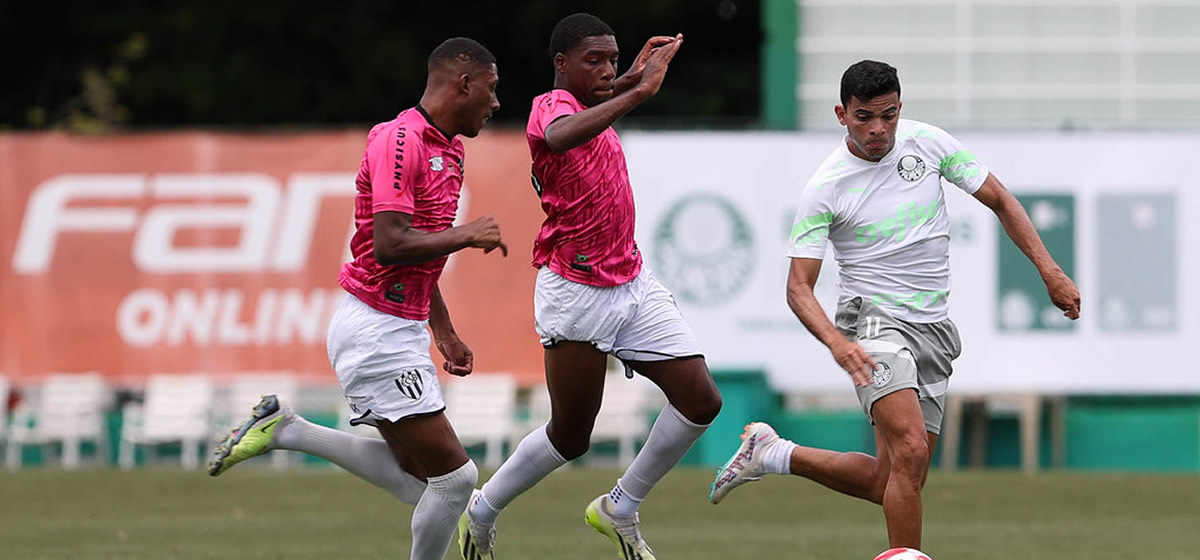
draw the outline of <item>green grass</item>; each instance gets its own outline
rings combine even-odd
[[[282,471],[245,467],[213,480],[199,472],[167,470],[65,472],[49,469],[0,474],[0,557],[17,559],[340,559],[408,557],[410,507],[339,470],[318,468]],[[1006,472],[935,474],[926,489],[925,549],[938,560],[981,559],[1195,559],[1200,549],[1200,476],[1047,474],[1032,477]],[[738,490],[718,508],[706,503],[710,470],[679,469],[670,474],[642,506],[643,532],[662,559],[869,559],[887,547],[881,511],[873,505],[841,496],[798,478],[774,477]],[[581,522],[587,501],[611,487],[616,471],[572,467],[557,472],[513,504],[500,520],[497,559],[616,559],[615,548]]]

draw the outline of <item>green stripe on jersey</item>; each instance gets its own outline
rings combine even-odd
[[[944,158],[939,163],[939,169],[944,173],[951,167],[961,164],[966,164],[974,162],[977,158],[970,151],[962,150]]]
[[[791,236],[794,240],[800,234],[819,227],[831,225],[833,220],[833,212],[828,212],[807,217],[799,221],[794,224],[791,232]]]

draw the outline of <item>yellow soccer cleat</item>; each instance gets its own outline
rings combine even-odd
[[[241,461],[263,454],[273,449],[272,442],[273,436],[279,426],[285,423],[291,412],[281,406],[276,395],[266,395],[254,408],[249,419],[226,436],[223,441],[214,448],[213,457],[208,464],[208,473],[212,476],[218,476]]]
[[[614,516],[611,512],[611,506],[606,493],[592,501],[585,510],[585,522],[592,527],[599,533],[606,536],[617,546],[620,557],[624,560],[656,560],[652,550],[641,537],[639,526],[639,518],[636,512],[630,517]]]
[[[467,508],[462,515],[458,523],[458,538],[459,550],[463,560],[475,560],[494,559],[492,552],[496,535],[495,526],[474,521],[470,516],[471,505],[480,497],[480,490],[474,490]]]

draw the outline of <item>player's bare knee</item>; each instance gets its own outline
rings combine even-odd
[[[898,474],[917,481],[923,478],[929,462],[929,449],[927,440],[919,434],[910,435],[906,434],[890,445],[890,453],[893,475]]]
[[[696,415],[688,418],[694,423],[704,425],[710,424],[717,416],[721,410],[723,405],[723,401],[719,392],[714,389],[701,397]]]
[[[714,390],[696,393],[685,402],[677,403],[670,403],[691,423],[703,426],[710,424],[719,413],[723,405],[722,398],[719,392]]]
[[[552,441],[555,448],[565,460],[570,461],[582,456],[590,450],[590,442],[586,439],[582,440],[573,440],[562,443],[556,443]]]
[[[547,429],[547,437],[554,448],[565,460],[570,461],[587,453],[590,448],[590,429],[586,431],[557,429],[552,422]]]

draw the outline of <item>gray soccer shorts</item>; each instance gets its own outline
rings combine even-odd
[[[915,323],[896,319],[877,306],[858,297],[839,303],[834,322],[841,332],[859,344],[877,364],[869,387],[856,387],[857,395],[864,412],[872,422],[871,411],[874,403],[884,396],[903,389],[917,389],[927,431],[936,434],[940,433],[949,379],[952,373],[952,360],[958,357],[962,349],[961,342],[957,328],[949,318],[933,323]]]

